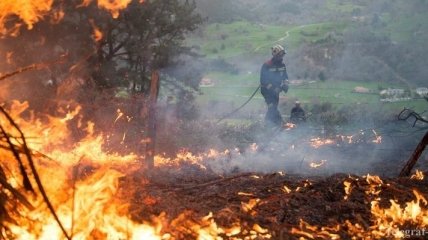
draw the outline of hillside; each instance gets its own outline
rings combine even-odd
[[[296,73],[295,77],[306,75],[313,78],[322,71],[330,78],[367,81],[382,79],[382,81],[393,82],[406,80],[411,84],[419,84],[424,82],[426,59],[423,57],[427,51],[423,44],[428,38],[428,17],[425,13],[428,8],[428,3],[424,1],[375,1],[354,0],[344,1],[328,0],[320,1],[308,0],[296,2],[288,1],[220,1],[207,5],[206,1],[198,0],[198,5],[206,20],[206,24],[200,30],[197,36],[191,38],[190,43],[201,47],[201,53],[210,58],[218,58],[230,60],[231,64],[239,64],[240,60],[234,61],[234,57],[256,58],[255,62],[261,61],[260,57],[268,55],[269,48],[272,44],[277,43],[285,45],[292,58],[291,65]],[[367,63],[382,71],[371,77],[364,75],[353,77],[354,72],[373,72]],[[346,65],[351,65],[354,71],[349,72]],[[353,59],[347,59],[351,53]],[[400,61],[404,58],[406,62]]]
[[[259,68],[264,61],[269,58],[270,47],[274,44],[283,44],[289,52],[285,60],[287,64],[290,78],[307,82],[325,80],[339,83],[331,83],[350,93],[356,86],[368,86],[375,91],[382,88],[395,87],[410,89],[426,86],[426,77],[428,73],[425,67],[428,63],[425,57],[428,53],[424,43],[428,40],[428,17],[425,13],[428,8],[428,1],[375,1],[356,0],[342,1],[330,0],[318,1],[312,0],[298,1],[219,1],[210,5],[226,11],[209,11],[206,1],[199,0],[202,11],[207,20],[197,33],[188,40],[189,46],[197,46],[198,50],[208,61],[209,69],[205,69],[205,76],[215,83],[215,88],[202,88],[205,95],[201,99],[206,103],[223,95],[236,106],[254,91],[250,86],[257,86]],[[308,103],[312,101],[308,96],[315,96],[310,90],[296,90],[287,94],[290,99],[302,98]],[[321,97],[319,101],[340,102],[334,95],[327,98]],[[366,96],[360,96],[355,102],[367,102]],[[234,90],[223,88],[234,84]],[[423,108],[424,102],[415,105]],[[398,109],[408,104],[398,104]],[[374,98],[370,103],[376,103],[378,99]],[[241,84],[245,85],[243,89],[238,89]]]

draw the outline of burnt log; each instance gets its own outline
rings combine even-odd
[[[406,164],[401,171],[399,175],[399,177],[402,177],[409,176],[414,166],[418,160],[428,144],[428,132],[427,132],[422,139],[409,159]]]

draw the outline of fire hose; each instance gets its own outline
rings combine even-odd
[[[254,97],[259,90],[261,86],[260,84],[255,90],[251,96],[249,97],[247,101],[242,104],[242,105],[231,112],[227,114],[222,117],[216,122],[217,124],[224,120],[225,119],[231,116],[240,110],[248,104]],[[307,83],[305,84],[299,86],[302,86],[308,85],[311,83]],[[288,87],[287,90],[288,92]]]
[[[217,124],[224,120],[225,119],[231,116],[247,105],[254,97],[259,90],[261,86],[259,85],[254,92],[248,99],[247,101],[242,104],[242,105],[231,112],[225,115],[216,122]]]

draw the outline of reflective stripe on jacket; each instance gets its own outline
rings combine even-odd
[[[275,64],[270,60],[262,65],[261,71],[260,74],[260,83],[262,87],[270,89],[271,87],[276,88],[280,87],[283,81],[288,79],[288,75],[286,69],[286,67],[284,63],[279,64]]]

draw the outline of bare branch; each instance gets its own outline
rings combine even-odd
[[[28,161],[30,168],[40,192],[51,213],[60,227],[63,233],[66,238],[67,239],[71,240],[71,238],[66,231],[54,209],[52,204],[49,199],[43,186],[40,178],[36,169],[32,156],[32,154],[26,142],[26,138],[25,138],[24,134],[19,127],[12,118],[3,107],[0,106],[0,111],[6,118],[9,122],[19,133],[22,142],[22,146],[26,157]],[[14,149],[14,147],[11,148]]]
[[[53,64],[62,63],[65,56],[66,55],[62,56],[57,60],[52,62],[39,63],[37,64],[32,64],[28,66],[20,68],[17,70],[9,73],[3,74],[5,75],[0,76],[0,81],[21,73],[32,70],[38,70],[42,69],[47,68]]]
[[[404,108],[399,114],[398,117],[399,120],[405,120],[403,121],[410,119],[408,118],[414,117],[415,121],[414,119],[413,127],[415,126],[418,121],[425,122],[423,123],[428,123],[428,120],[427,120],[413,110],[411,109]]]

